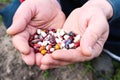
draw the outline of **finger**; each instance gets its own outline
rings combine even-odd
[[[46,65],[53,66],[51,65],[57,66],[61,66],[70,64],[70,62],[63,61],[59,60],[56,60],[52,58],[51,54],[47,54],[42,58],[41,63],[42,65]]]
[[[53,21],[54,21],[52,25],[51,24],[50,28],[58,29],[62,28],[66,18],[65,17],[64,13],[61,11],[59,11],[57,15],[54,19]]]
[[[29,54],[30,50],[30,47],[28,43],[29,35],[29,33],[25,31],[21,33],[20,33],[17,35],[13,36],[12,40],[13,44],[15,47],[17,49],[24,54]]]
[[[31,19],[33,15],[32,12],[31,6],[29,6],[29,3],[25,1],[25,2],[20,5],[14,16],[12,25],[11,25],[9,29],[8,27],[7,33],[11,35],[18,33],[24,30],[27,24]],[[29,15],[28,16],[28,14],[29,14]]]
[[[58,50],[52,53],[52,57],[57,60],[65,61],[70,63],[79,62],[83,62],[83,61],[92,59],[92,56],[90,57],[83,56],[81,52],[79,51],[81,50],[75,49],[71,49],[67,50]]]
[[[103,15],[99,17],[94,16],[96,17],[91,18],[90,22],[88,24],[88,28],[87,26],[86,30],[82,36],[81,41],[81,45],[80,45],[82,53],[84,54],[82,55],[89,56],[93,55],[98,56],[98,55],[102,50],[104,44],[107,38],[108,34],[107,27],[109,26],[105,24],[107,24],[107,20],[103,17]],[[97,21],[96,20],[95,22],[96,18],[98,18]]]
[[[56,68],[60,67],[61,66],[57,66],[51,65],[52,66],[48,65],[41,65],[40,68],[42,70],[44,70]]]
[[[36,53],[36,65],[40,66],[41,65],[41,61],[43,57],[44,56],[39,53]]]
[[[28,55],[22,54],[21,53],[23,61],[28,65],[32,65],[31,66],[35,64],[35,55],[33,49],[31,49],[30,53]]]
[[[79,31],[80,33],[79,29],[80,31],[78,23],[78,14],[77,10],[74,10],[70,15],[65,22],[63,26],[63,28],[65,31],[65,32],[69,33],[71,31],[75,32],[76,34],[80,34]]]

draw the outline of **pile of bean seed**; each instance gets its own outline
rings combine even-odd
[[[67,33],[62,29],[56,29],[58,30],[54,29],[47,29],[41,30],[43,29],[37,29],[36,33],[30,36],[29,41],[29,45],[34,49],[35,53],[40,53],[44,55],[47,53],[47,54],[51,53],[56,50],[63,49],[74,49],[80,46],[80,35],[76,34],[71,31],[72,32]]]

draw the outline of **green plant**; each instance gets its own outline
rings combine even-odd
[[[2,17],[0,15],[0,26],[2,22]]]
[[[85,62],[83,63],[85,67],[85,71],[84,69],[82,76],[83,78],[87,73],[87,72],[91,71],[94,72],[94,67],[93,69],[92,62],[90,61]]]
[[[47,78],[48,78],[50,74],[48,70],[45,70],[43,74],[44,77]]]
[[[114,69],[115,67],[115,72],[111,80],[120,80],[120,62],[114,61],[113,60]]]
[[[69,69],[73,69],[75,65],[76,64],[69,64],[68,67]]]

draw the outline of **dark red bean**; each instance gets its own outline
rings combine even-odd
[[[55,29],[51,29],[51,32],[52,30],[55,34],[56,32],[56,30]]]
[[[80,46],[80,41],[75,43],[75,48],[76,48]]]

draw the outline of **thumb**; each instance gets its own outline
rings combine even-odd
[[[80,48],[81,46],[81,50],[83,54],[83,55],[88,56],[94,56],[95,57],[99,55],[103,48],[103,46],[106,40],[108,35],[108,31],[110,31],[106,28],[108,28],[108,24],[106,19],[103,17],[100,18],[96,20],[98,21],[93,21],[97,19],[95,18],[91,18],[90,23],[89,21],[88,26],[85,31],[81,39],[81,44]]]
[[[29,7],[30,4],[28,2],[24,1],[19,7],[14,16],[13,19],[12,25],[7,29],[7,33],[11,35],[17,34],[18,33],[22,31],[26,28],[26,26],[31,19],[32,17],[32,11],[30,10],[32,10],[30,6]]]

